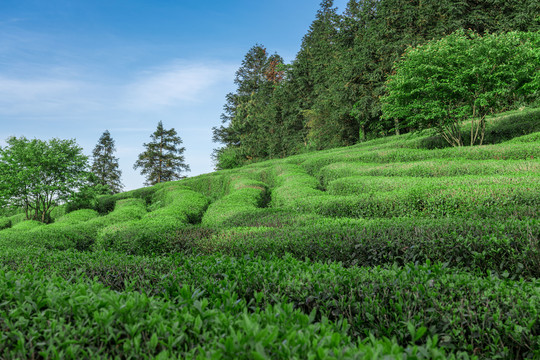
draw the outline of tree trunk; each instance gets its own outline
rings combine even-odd
[[[361,136],[362,142],[365,142],[366,140],[366,134],[365,125],[361,125],[361,132],[362,132]]]

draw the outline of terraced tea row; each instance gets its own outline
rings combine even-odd
[[[296,260],[287,256],[282,259],[243,257],[232,258],[223,256],[178,256],[171,258],[126,257],[111,253],[45,253],[38,250],[31,250],[32,260],[25,251],[11,250],[3,261],[6,265],[23,273],[33,273],[42,269],[47,269],[79,284],[84,274],[87,282],[97,280],[119,291],[137,290],[182,306],[186,300],[186,283],[210,300],[210,304],[239,305],[222,310],[229,315],[265,312],[275,306],[282,308],[287,301],[324,324],[328,318],[340,324],[350,324],[342,329],[354,338],[379,337],[394,337],[399,344],[419,343],[429,347],[428,338],[436,336],[440,341],[440,345],[464,351],[511,357],[529,354],[540,346],[540,324],[533,320],[539,316],[536,294],[537,282],[510,281],[494,277],[476,277],[468,273],[436,265],[377,268],[345,268],[336,263],[324,264]],[[243,300],[236,302],[236,296]],[[33,270],[26,268],[29,263]]]
[[[424,149],[425,144],[437,145],[430,136],[408,135],[379,139],[350,147],[274,160],[99,198],[92,207],[66,213],[67,205],[55,209],[52,224],[24,220],[24,213],[0,219],[0,317],[0,351],[8,357],[85,357],[294,358],[468,359],[533,358],[540,356],[540,299],[538,279],[540,275],[540,171],[538,133],[533,133],[503,143],[473,148]]]

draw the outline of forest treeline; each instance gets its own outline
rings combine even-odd
[[[445,37],[462,28],[480,35],[514,31],[538,31],[540,27],[540,2],[533,0],[350,0],[344,12],[338,13],[331,0],[324,0],[302,42],[300,50],[291,64],[286,64],[278,54],[270,54],[263,45],[258,44],[252,47],[245,56],[235,78],[236,92],[227,94],[221,125],[213,128],[213,140],[224,145],[213,151],[217,169],[233,168],[250,162],[283,157],[308,151],[351,145],[370,138],[414,130],[400,123],[398,118],[390,119],[381,116],[381,99],[387,92],[385,84],[388,77],[394,71],[393,66],[409,46],[416,46]],[[521,105],[518,98],[514,106]]]

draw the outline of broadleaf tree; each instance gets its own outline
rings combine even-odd
[[[113,140],[110,133],[107,129],[101,136],[93,151],[93,162],[91,170],[95,176],[96,183],[101,185],[108,186],[111,193],[118,193],[122,190],[123,186],[120,179],[121,177],[121,171],[119,168],[118,158],[114,157],[114,152],[116,151],[114,138]]]
[[[461,122],[466,119],[471,118],[469,145],[482,144],[486,125],[485,119],[488,114],[508,109],[515,103],[532,101],[531,97],[537,96],[540,89],[537,75],[540,70],[539,34],[513,32],[481,36],[472,32],[460,30],[439,40],[429,42],[421,46],[409,49],[395,66],[395,73],[389,77],[387,84],[388,93],[383,99],[383,117],[387,119],[400,118],[409,126],[417,129],[434,128],[452,146],[464,146]]]
[[[190,171],[189,165],[185,163],[185,159],[184,155],[185,147],[179,147],[183,143],[174,128],[167,130],[163,127],[162,121],[159,121],[156,131],[151,136],[151,142],[143,144],[146,150],[138,156],[138,160],[134,163],[134,169],[141,168],[141,174],[146,176],[145,185],[154,185],[158,183],[181,179],[185,177],[181,173],[185,171]]]
[[[82,187],[87,183],[88,175],[88,158],[82,152],[82,148],[78,146],[74,140],[53,139],[46,141],[35,139],[30,140],[24,137],[11,137],[7,139],[7,146],[0,148],[0,200],[6,206],[23,208],[27,218],[43,222],[49,222],[52,209],[60,202],[68,200]]]

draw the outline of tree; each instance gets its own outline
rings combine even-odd
[[[243,59],[241,67],[237,70],[234,82],[237,86],[236,92],[227,94],[224,112],[221,116],[222,126],[213,128],[213,141],[223,143],[226,149],[222,148],[214,150],[214,156],[217,168],[221,168],[248,161],[272,157],[270,144],[277,134],[274,130],[274,112],[269,110],[275,88],[283,81],[284,72],[281,68],[283,60],[279,55],[275,54],[269,56],[266,49],[261,45],[257,44],[250,49]],[[237,159],[233,162],[229,161],[232,157]]]
[[[111,193],[118,193],[122,190],[123,186],[120,180],[121,174],[121,170],[119,170],[118,158],[114,157],[113,154],[116,150],[114,141],[111,137],[110,133],[107,129],[101,136],[93,151],[93,162],[91,170],[95,175],[97,184],[108,186]]]
[[[168,130],[164,129],[161,121],[160,121],[155,132],[150,136],[152,141],[143,145],[147,150],[140,154],[137,161],[134,165],[134,169],[142,168],[141,174],[147,175],[145,185],[154,185],[158,183],[180,179],[184,177],[181,172],[186,171],[190,171],[189,165],[185,164],[185,159],[183,155],[186,147],[179,147],[182,143],[181,139],[174,128]]]
[[[540,69],[540,34],[514,32],[481,36],[474,33],[460,30],[438,41],[431,41],[422,46],[409,49],[395,67],[395,74],[391,75],[387,83],[388,95],[383,98],[383,117],[387,119],[397,118],[404,119],[407,125],[419,129],[431,127],[436,128],[441,136],[454,147],[464,145],[461,127],[461,121],[471,118],[470,145],[482,144],[486,125],[485,118],[487,114],[504,110],[521,101],[528,102],[527,97],[535,97],[540,89],[538,73]]]
[[[24,137],[19,138],[11,137],[7,139],[7,146],[0,149],[0,200],[9,206],[23,208],[27,218],[47,223],[50,219],[50,213],[59,201],[68,199],[84,185],[87,178],[88,158],[82,154],[82,149],[72,140],[53,139],[46,141],[37,139],[29,140]]]

